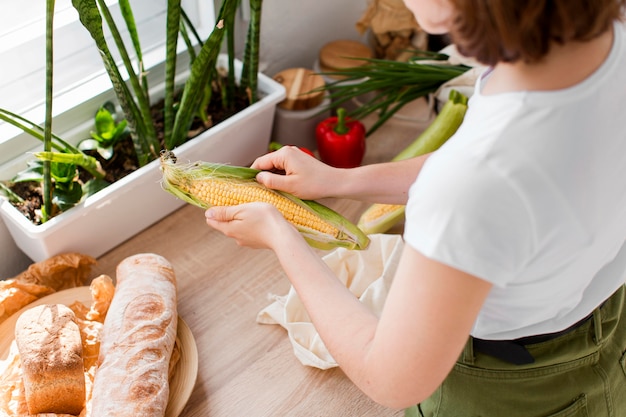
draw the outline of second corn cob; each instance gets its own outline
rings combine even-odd
[[[356,226],[339,214],[327,207],[313,201],[302,200],[290,194],[267,188],[254,180],[259,170],[243,167],[237,167],[220,164],[204,162],[177,164],[175,155],[171,152],[164,152],[161,158],[161,167],[163,174],[163,188],[180,199],[205,209],[212,206],[230,206],[252,202],[265,202],[274,205],[285,218],[296,227],[311,246],[321,249],[330,249],[336,247],[343,247],[351,249],[365,249],[369,243],[369,238]]]
[[[392,162],[415,157],[435,151],[454,134],[463,121],[467,107],[468,98],[456,90],[451,90],[448,101],[444,105],[435,119],[421,135],[406,148],[393,158]],[[402,219],[405,213],[405,206],[375,203],[363,212],[358,222],[358,226],[365,234],[385,233]]]

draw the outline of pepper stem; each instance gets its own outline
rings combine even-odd
[[[338,134],[343,135],[349,132],[349,129],[346,125],[346,116],[345,114],[346,112],[344,108],[338,108],[337,113],[337,123],[334,128],[334,131]]]
[[[268,146],[269,151],[275,151],[283,147],[283,145],[277,142],[273,141],[272,140],[269,144],[269,148]]]

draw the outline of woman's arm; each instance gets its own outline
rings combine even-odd
[[[427,258],[406,245],[380,320],[370,311],[342,284],[318,255],[305,242],[294,227],[285,221],[275,208],[267,204],[252,203],[234,207],[215,207],[207,211],[207,223],[242,245],[273,250],[304,305],[314,325],[331,354],[349,378],[366,394],[379,403],[394,408],[403,408],[417,403],[428,397],[440,384],[449,372],[461,352],[480,309],[491,287],[487,282]]]
[[[426,258],[410,247],[406,247],[382,314],[379,320],[360,303],[309,249],[303,245],[293,246],[302,241],[294,239],[289,245],[290,250],[285,246],[275,250],[281,263],[329,351],[345,373],[364,393],[377,402],[393,408],[405,408],[426,399],[443,381],[460,355],[474,322],[491,286],[487,282]]]
[[[331,167],[291,146],[286,146],[276,151],[262,156],[253,163],[251,167],[263,170],[257,177],[257,181],[270,188],[286,191],[304,199],[316,199],[328,197],[340,197],[380,203],[405,204],[408,196],[408,189],[415,179],[428,155],[404,161],[367,165],[350,169],[342,169]]]
[[[375,203],[398,204],[406,204],[408,199],[408,190],[417,177],[424,163],[430,154],[401,161],[364,165],[353,169],[346,170],[340,181],[334,184],[334,197],[348,198]]]

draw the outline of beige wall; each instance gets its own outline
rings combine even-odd
[[[261,43],[261,65],[263,72],[270,76],[287,68],[298,67],[312,68],[320,48],[326,43],[338,39],[349,39],[365,41],[365,36],[361,36],[356,29],[355,25],[367,7],[369,0],[264,0],[263,5]],[[238,40],[238,51],[243,51],[243,37]],[[240,28],[245,28],[246,22],[238,22]]]

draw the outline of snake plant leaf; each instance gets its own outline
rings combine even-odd
[[[189,78],[185,84],[179,108],[174,123],[172,134],[165,138],[165,145],[166,149],[171,150],[185,142],[190,124],[201,100],[205,85],[208,83],[212,69],[215,68],[224,34],[224,30],[221,27],[223,23],[223,15],[234,13],[238,4],[238,0],[225,0],[218,15],[216,29],[212,31],[209,37],[198,53],[191,67]]]
[[[72,0],[72,4],[78,13],[81,23],[88,31],[95,42],[119,103],[123,110],[129,125],[140,165],[144,165],[151,160],[156,158],[159,147],[152,123],[150,118],[145,116],[150,114],[149,105],[146,98],[142,95],[143,90],[135,74],[116,27],[105,3],[101,1],[102,15],[95,0]],[[102,14],[104,15],[125,63],[131,84],[134,88],[139,106],[136,103],[116,64],[105,38],[103,27]]]

